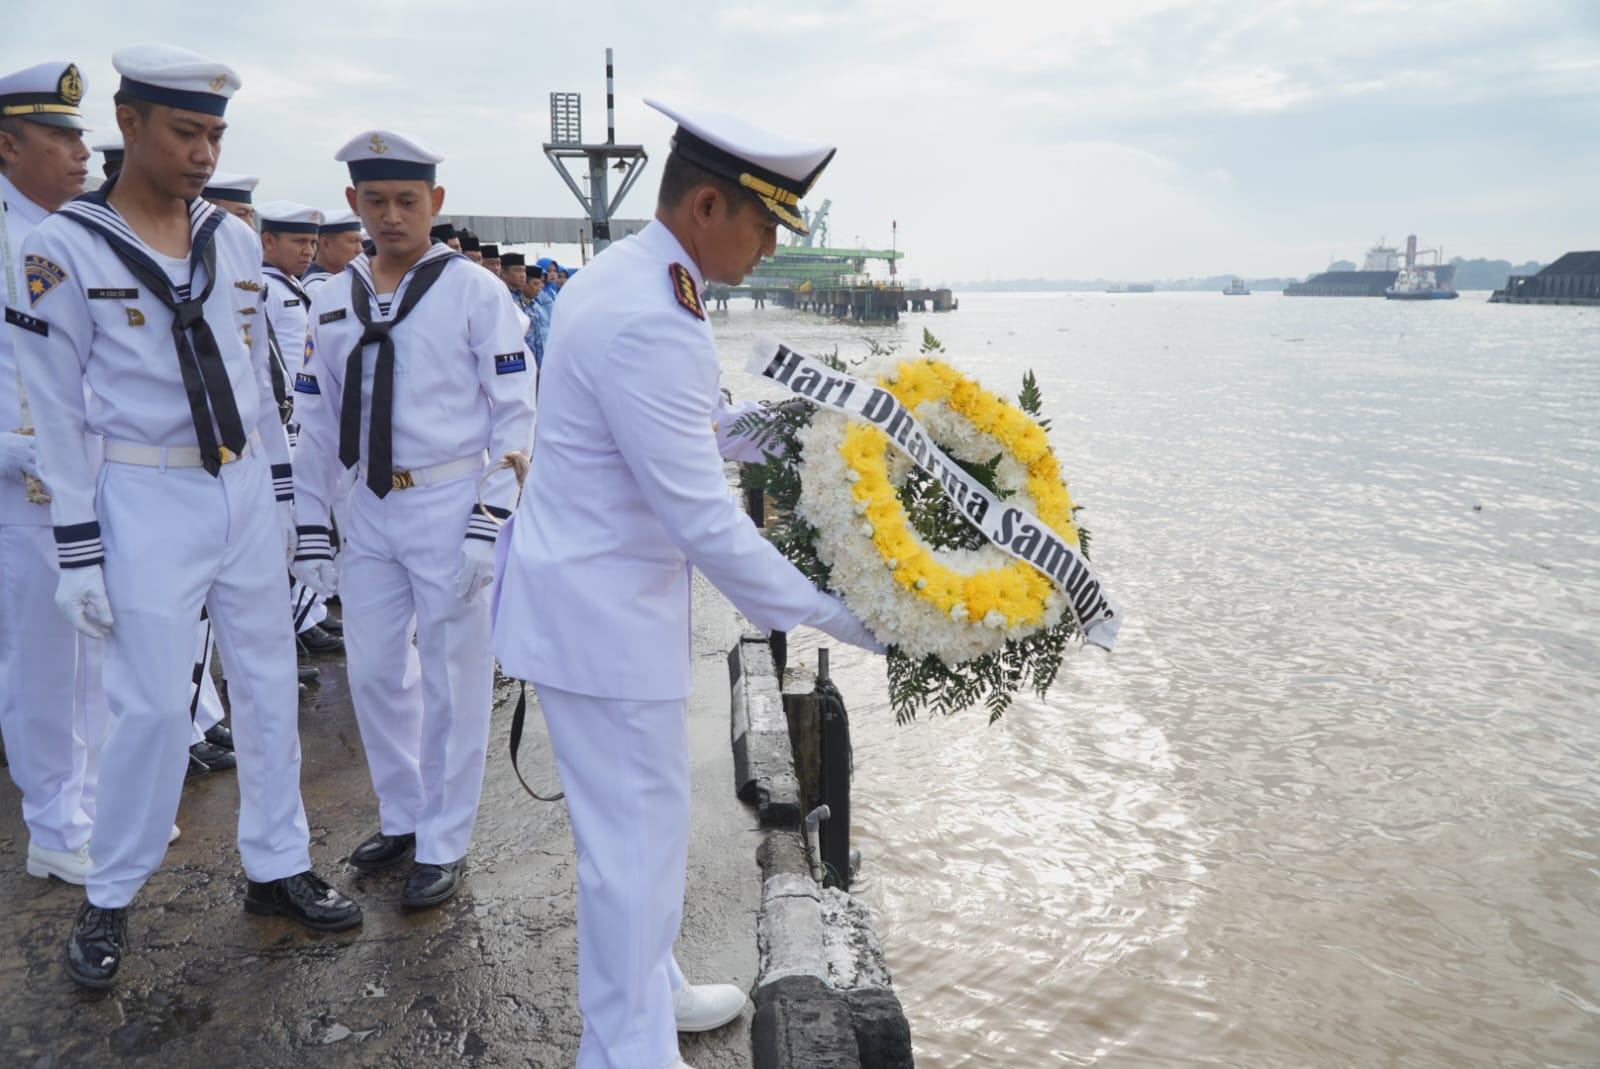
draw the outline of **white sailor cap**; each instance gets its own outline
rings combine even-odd
[[[0,78],[0,117],[21,117],[40,124],[84,130],[89,129],[83,119],[79,107],[86,89],[81,75],[74,63],[46,62]]]
[[[319,234],[325,234],[348,231],[361,231],[361,223],[359,217],[353,212],[346,209],[341,209],[335,211],[323,213],[323,219],[318,230]]]
[[[261,232],[276,232],[296,234],[317,234],[323,220],[323,213],[319,210],[293,201],[279,200],[257,206],[256,215]]]
[[[797,140],[763,129],[741,118],[709,109],[684,109],[647,98],[644,103],[679,123],[672,142],[673,151],[688,161],[742,186],[779,222],[798,234],[808,234],[807,224],[795,209],[837,151],[834,146]]]
[[[352,184],[368,181],[399,180],[433,182],[436,176],[436,165],[445,159],[439,151],[423,142],[386,130],[369,130],[355,136],[336,153],[334,160],[348,164]]]
[[[125,145],[119,132],[102,140],[90,146],[91,151],[102,153],[108,162],[116,163],[121,161],[125,154]]]
[[[168,45],[152,44],[120,48],[112,57],[113,66],[122,76],[119,92],[127,96],[166,106],[216,116],[223,116],[228,101],[240,87],[240,79],[232,68],[186,49]]]
[[[259,183],[259,177],[242,174],[218,171],[213,173],[202,193],[204,199],[229,201],[247,204],[252,203],[252,193]]]

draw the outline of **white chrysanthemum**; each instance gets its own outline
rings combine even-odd
[[[982,621],[969,620],[967,606],[958,604],[948,615],[931,602],[909,590],[896,579],[898,561],[887,566],[872,540],[873,525],[859,521],[867,508],[842,487],[860,481],[840,452],[851,419],[840,413],[820,408],[799,435],[802,492],[796,510],[817,531],[816,554],[831,569],[832,585],[882,642],[897,646],[914,659],[932,653],[953,666],[1001,649],[1009,641],[1061,623],[1065,601],[1051,597],[1043,621],[1037,625],[1009,627],[1003,613],[989,612]],[[981,432],[942,402],[927,402],[915,414],[924,428],[952,458],[985,464],[1004,448],[997,439]],[[931,550],[940,564],[961,576],[1008,567],[1014,558],[990,544],[978,550]],[[1037,507],[1026,491],[1026,469],[1007,454],[996,468],[997,484],[1012,495],[1006,501],[1033,513]],[[902,486],[914,465],[900,450],[891,447],[888,460],[892,484]],[[864,370],[860,377],[869,382],[884,372],[882,364]],[[900,361],[891,359],[886,368],[892,374]],[[926,580],[918,579],[916,590],[926,589]]]

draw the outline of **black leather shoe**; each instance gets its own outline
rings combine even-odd
[[[402,907],[409,909],[424,909],[439,905],[454,895],[459,887],[461,879],[462,861],[443,865],[424,863],[414,865],[409,876],[401,901]]]
[[[329,615],[318,624],[317,626],[329,634],[342,637],[343,633],[342,619]]]
[[[112,986],[128,944],[126,908],[98,908],[85,900],[77,915],[65,952],[66,968],[71,978],[79,985],[95,989],[105,989]]]
[[[230,752],[235,750],[233,735],[230,728],[220,722],[205,730],[204,735],[205,740],[214,746]]]
[[[189,766],[186,772],[186,777],[233,769],[237,766],[235,753],[205,741],[193,744],[189,749]]]
[[[316,666],[301,661],[298,665],[298,678],[300,683],[304,685],[318,685],[320,678],[320,671]]]
[[[380,831],[362,842],[352,853],[349,859],[353,867],[370,872],[390,868],[405,859],[415,848],[415,833],[391,836]]]
[[[301,646],[312,654],[321,654],[339,652],[344,650],[344,642],[342,638],[327,631],[317,624],[298,634]]]
[[[258,915],[282,915],[292,918],[308,928],[320,931],[340,931],[362,924],[362,912],[359,906],[310,870],[296,875],[268,882],[247,881],[244,907],[247,912]]]

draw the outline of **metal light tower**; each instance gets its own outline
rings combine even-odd
[[[611,242],[610,221],[643,171],[648,158],[642,145],[617,145],[615,141],[613,50],[606,48],[607,140],[603,145],[582,143],[581,95],[575,92],[551,93],[551,141],[543,145],[544,152],[583,207],[591,222],[595,251],[600,252]],[[588,165],[588,191],[587,196],[563,161],[586,158]],[[608,199],[608,169],[614,167],[621,176],[616,196]]]

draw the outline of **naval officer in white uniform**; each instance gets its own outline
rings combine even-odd
[[[75,693],[87,685],[86,696],[98,694],[98,641],[80,636],[53,606],[58,576],[49,504],[29,501],[23,476],[38,474],[36,439],[23,434],[13,342],[14,326],[0,327],[0,717],[10,774],[20,791],[28,837],[26,871],[82,885],[88,875],[92,801],[91,758],[107,726],[102,703],[75,702]],[[84,190],[90,153],[83,143],[84,122],[79,109],[85,86],[75,65],[54,61],[0,78],[0,247],[7,323],[25,318],[29,305],[24,274],[23,241],[45,217]]]
[[[190,696],[196,625],[203,605],[214,623],[231,686],[240,796],[239,847],[247,878],[246,911],[287,915],[314,929],[337,930],[361,923],[360,908],[310,871],[309,836],[299,790],[300,759],[293,640],[282,604],[282,569],[292,548],[292,480],[285,438],[271,400],[265,331],[244,342],[248,324],[262,313],[260,246],[252,230],[198,198],[219,152],[225,106],[240,83],[231,68],[182,49],[153,44],[120,50],[112,59],[123,80],[114,101],[126,152],[123,171],[102,189],[74,200],[39,225],[23,244],[30,306],[17,332],[19,361],[38,427],[40,473],[50,487],[60,577],[55,602],[81,632],[107,639],[104,680],[113,722],[102,756],[86,896],[67,944],[67,972],[84,987],[110,986],[128,946],[127,907],[164,855],[183,782],[190,725],[181,713]],[[85,432],[103,436],[105,466],[96,478],[85,447]]]
[[[314,296],[316,287],[341,273],[362,251],[360,218],[349,209],[336,209],[324,212],[317,234],[316,254],[312,263],[301,279],[302,286]]]
[[[354,137],[335,156],[350,167],[348,200],[374,238],[376,255],[357,257],[341,276],[318,287],[311,310],[311,344],[294,388],[301,431],[295,469],[301,528],[295,575],[324,596],[339,591],[345,620],[350,690],[380,811],[380,829],[351,853],[353,866],[375,871],[414,857],[401,904],[409,909],[437,906],[457,891],[478,810],[487,749],[493,677],[488,600],[498,519],[508,518],[519,488],[510,469],[484,474],[491,460],[529,449],[534,420],[532,361],[523,343],[525,322],[502,284],[429,235],[445,191],[435,183],[439,152],[391,131],[371,130]],[[329,545],[329,513],[348,471],[356,475],[340,514],[341,547],[336,563]],[[408,671],[413,613],[421,684]]]
[[[716,1028],[741,1014],[745,992],[730,985],[688,986],[673,957],[685,891],[690,795],[686,710],[691,678],[690,578],[697,567],[759,628],[784,630],[813,625],[848,643],[883,650],[840,600],[819,591],[765,540],[729,495],[717,438],[725,421],[716,348],[699,294],[708,280],[733,285],[774,248],[777,224],[804,231],[796,206],[834,153],[830,146],[792,141],[721,114],[694,115],[654,105],[679,122],[664,170],[655,218],[640,234],[611,245],[563,288],[542,370],[541,412],[526,490],[503,548],[494,648],[507,674],[535,682],[550,731],[579,855],[579,1003],[585,1019],[578,1064],[584,1069],[661,1069],[679,1065],[676,1032]]]

